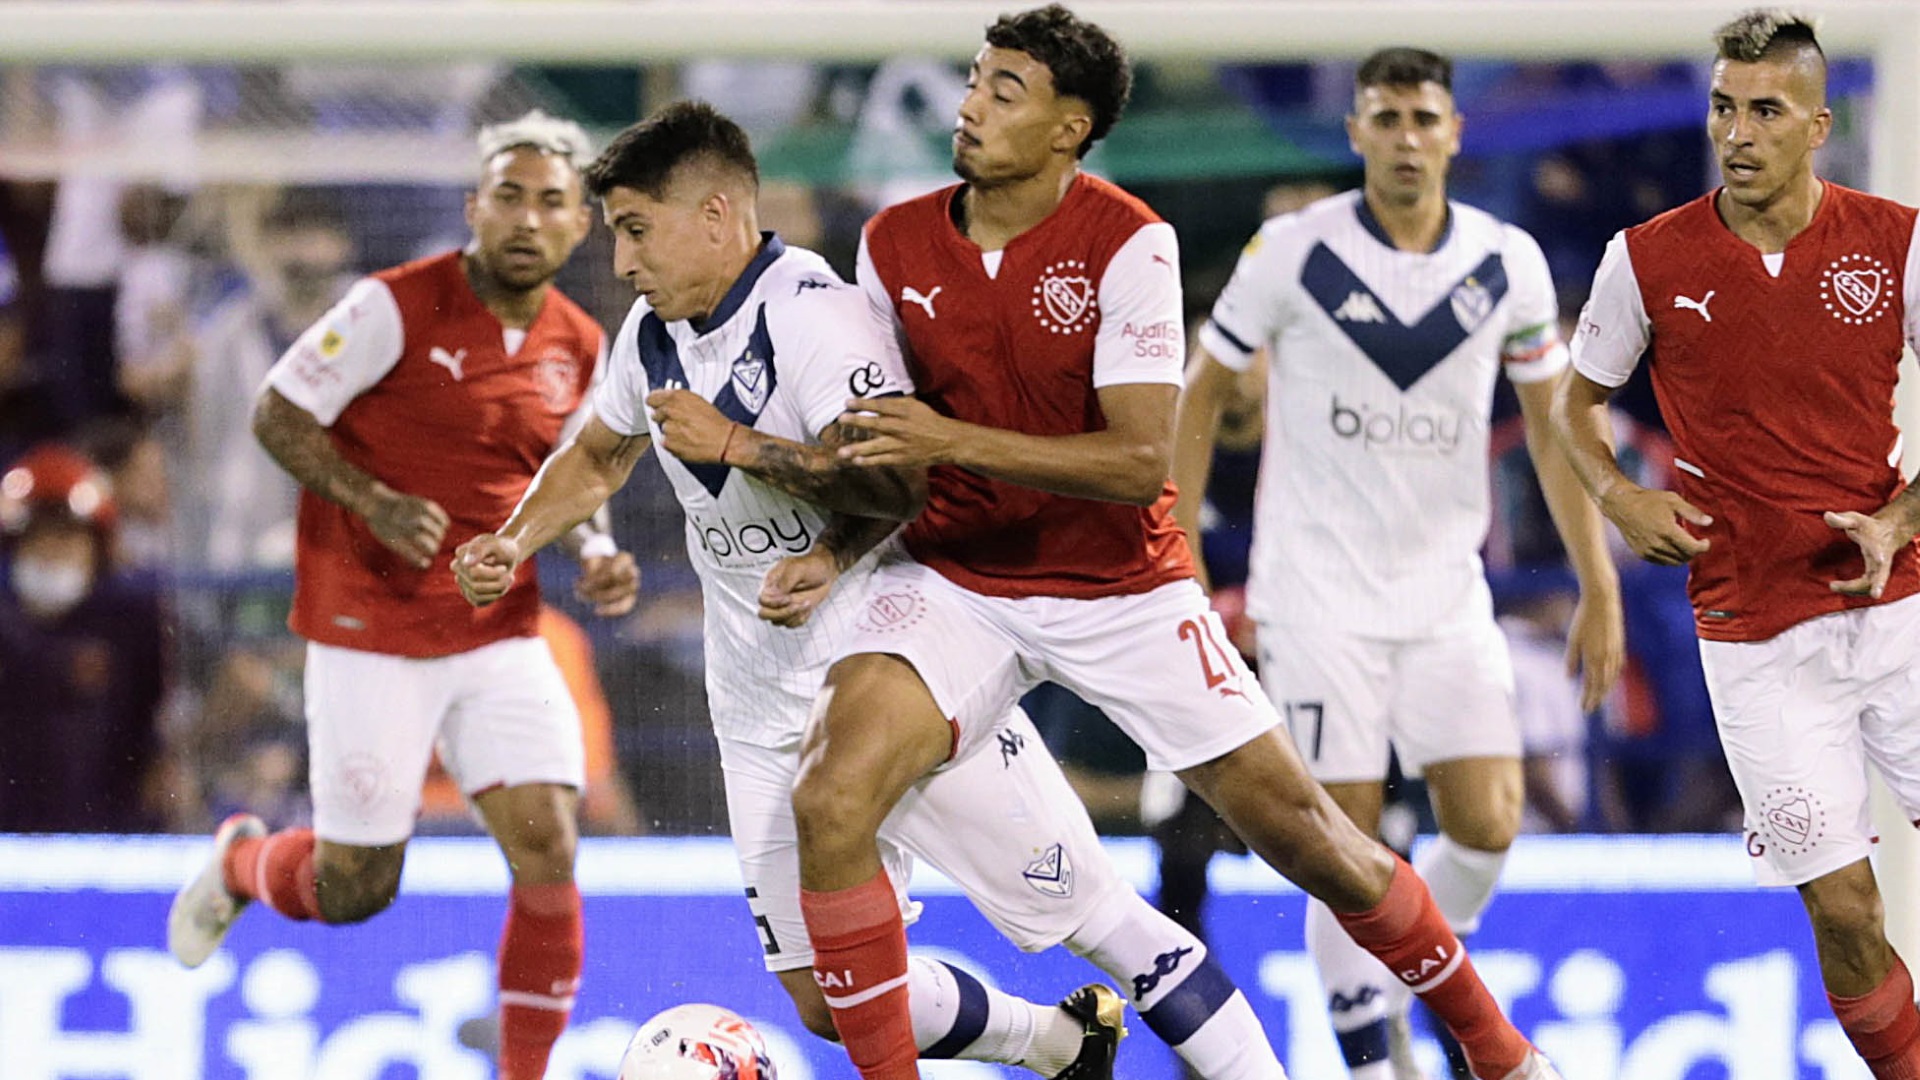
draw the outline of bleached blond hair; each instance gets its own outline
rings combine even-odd
[[[1745,12],[1716,30],[1714,36],[1719,58],[1747,63],[1756,63],[1780,50],[1809,47],[1824,60],[1824,54],[1818,43],[1815,22],[1812,18],[1786,8],[1756,8]]]
[[[541,152],[566,158],[576,171],[583,170],[595,157],[589,137],[577,122],[552,116],[537,108],[516,119],[482,127],[476,139],[481,161],[486,162],[502,152],[521,147],[531,147]]]

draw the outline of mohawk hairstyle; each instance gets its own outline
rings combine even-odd
[[[554,117],[537,108],[516,119],[483,127],[479,130],[476,140],[482,162],[487,162],[500,153],[516,148],[529,147],[544,153],[565,158],[577,172],[582,170],[593,160],[593,152],[589,138],[581,126],[573,121]]]
[[[1102,28],[1079,17],[1057,2],[1018,14],[1003,15],[986,30],[985,41],[989,46],[1026,53],[1049,69],[1057,95],[1074,97],[1086,102],[1092,109],[1091,131],[1077,150],[1081,158],[1112,129],[1124,112],[1130,98],[1133,75],[1123,46]]]
[[[665,106],[618,134],[583,174],[589,194],[602,199],[615,187],[626,187],[653,198],[662,198],[681,166],[697,164],[717,167],[744,179],[752,190],[758,190],[759,174],[748,134],[736,123],[704,101],[678,101]]]
[[[1760,8],[1749,10],[1717,29],[1714,35],[1719,58],[1746,63],[1755,63],[1793,49],[1811,49],[1825,64],[1825,56],[1817,40],[1816,27],[1812,19],[1784,8]]]

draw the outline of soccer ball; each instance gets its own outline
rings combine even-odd
[[[708,1004],[682,1004],[665,1010],[645,1022],[631,1039],[620,1064],[618,1080],[778,1080],[763,1037],[745,1020],[723,1008]]]

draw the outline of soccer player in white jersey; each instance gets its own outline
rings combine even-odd
[[[1348,136],[1364,163],[1364,187],[1265,222],[1199,334],[1180,413],[1174,464],[1182,525],[1195,541],[1222,401],[1260,347],[1270,349],[1270,383],[1247,607],[1258,625],[1261,683],[1285,717],[1309,769],[1361,828],[1377,830],[1391,746],[1409,772],[1426,775],[1442,833],[1415,864],[1455,931],[1464,938],[1476,928],[1521,821],[1523,785],[1511,666],[1478,554],[1489,525],[1488,432],[1495,380],[1503,370],[1517,393],[1543,491],[1582,586],[1567,657],[1585,673],[1584,707],[1593,709],[1618,675],[1624,647],[1622,607],[1599,519],[1549,433],[1552,386],[1566,365],[1552,284],[1536,241],[1520,230],[1446,197],[1446,178],[1463,126],[1452,99],[1450,61],[1425,50],[1390,47],[1359,67]],[[1384,967],[1356,946],[1317,900],[1309,908],[1307,932],[1345,1058],[1356,1080],[1413,1075],[1404,1042],[1389,1064],[1390,1034],[1403,1034],[1408,995]]]
[[[744,132],[705,104],[674,104],[618,137],[586,175],[615,235],[615,267],[641,294],[616,339],[593,419],[577,440],[549,462],[508,522],[462,548],[455,570],[470,600],[485,605],[504,596],[512,568],[605,501],[652,442],[687,514],[687,544],[706,598],[707,690],[721,750],[733,837],[770,969],[782,981],[810,1031],[836,1038],[800,905],[798,841],[790,799],[804,728],[829,661],[864,605],[873,549],[924,503],[925,474],[915,469],[861,469],[839,464],[832,449],[849,437],[838,422],[847,396],[906,394],[913,385],[867,315],[865,298],[814,255],[756,228],[757,169]],[[892,880],[904,884],[915,855],[951,876],[1010,941],[1032,951],[1063,943],[1130,986],[1136,1005],[1202,1077],[1274,1080],[1284,1075],[1249,1005],[1195,937],[1153,909],[1117,876],[1080,804],[1023,713],[1013,710],[983,743],[916,787],[882,834]],[[906,976],[919,1055],[1019,1063],[1046,1077],[1110,1077],[1124,1003],[1106,986],[1082,987],[1058,1007],[1036,1005],[985,987],[959,968],[917,957]],[[899,892],[903,916],[919,910]]]

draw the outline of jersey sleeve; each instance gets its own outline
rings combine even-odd
[[[1279,257],[1278,233],[1286,217],[1269,220],[1243,249],[1232,275],[1199,331],[1199,342],[1219,363],[1239,373],[1250,367],[1259,348],[1275,339],[1282,327],[1283,314],[1277,291],[1284,279]]]
[[[1916,215],[1914,231],[1910,238],[1908,251],[1904,269],[1903,299],[1905,316],[1904,321],[1905,340],[1909,346],[1920,352],[1920,215]]]
[[[1501,357],[1506,375],[1514,383],[1533,383],[1556,377],[1568,364],[1568,352],[1560,337],[1558,302],[1545,257],[1534,238],[1519,228],[1507,224],[1504,251],[1509,280],[1509,316],[1501,345]]]
[[[903,327],[887,286],[882,279],[870,253],[867,236],[863,230],[858,250],[856,264],[856,282],[865,299],[868,320],[880,338],[880,344],[888,355],[889,370],[901,380],[902,393],[912,393],[914,388],[905,359],[906,343]]]
[[[1156,221],[1139,228],[1110,259],[1098,286],[1100,321],[1094,345],[1093,382],[1096,389],[1123,384],[1184,384],[1185,340],[1177,239],[1171,224]]]
[[[1652,339],[1652,330],[1631,260],[1624,233],[1616,233],[1609,243],[1594,278],[1591,294],[1582,310],[1570,353],[1574,369],[1595,383],[1615,389],[1628,381]]]
[[[398,363],[404,348],[405,333],[400,309],[388,285],[376,278],[364,278],[354,284],[345,297],[295,341],[268,372],[265,382],[289,401],[314,416],[324,426],[331,426],[354,399],[379,382]]]
[[[639,353],[637,341],[639,325],[649,309],[644,301],[636,301],[612,343],[604,366],[605,370],[590,398],[593,411],[611,431],[626,437],[650,435],[644,399],[651,390]]]
[[[770,304],[769,323],[780,368],[807,432],[821,433],[844,412],[848,397],[884,397],[910,393],[913,385],[906,376],[898,346],[889,347],[883,327],[873,317],[871,297],[863,289],[835,281],[825,288],[799,290]]]

